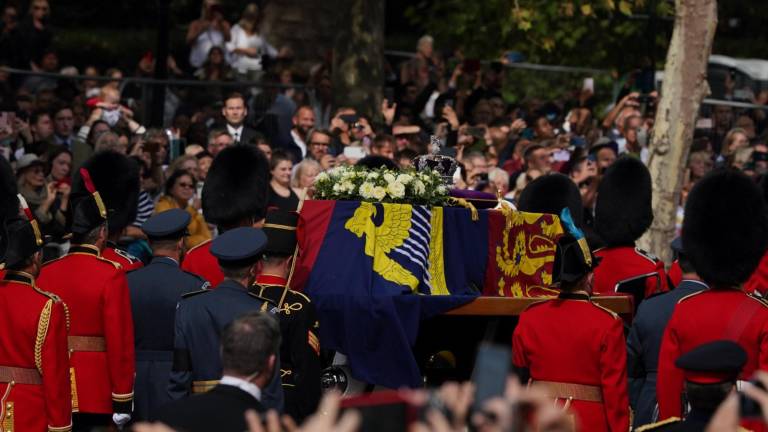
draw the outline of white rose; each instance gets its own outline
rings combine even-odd
[[[391,173],[388,172],[383,175],[384,180],[388,183],[392,183],[396,180],[395,176]]]
[[[374,187],[372,192],[373,198],[380,201],[384,199],[386,195],[387,192],[385,188],[380,186],[375,186],[377,187]]]
[[[447,188],[443,185],[439,185],[436,190],[438,194],[444,195],[443,194],[447,193]]]
[[[423,195],[427,189],[422,181],[417,179],[418,180],[414,180],[412,185],[414,191],[416,195]]]
[[[379,176],[379,174],[375,172],[371,172],[367,174],[367,179],[372,180],[374,180],[378,178]]]
[[[334,192],[342,192],[342,187],[341,183],[335,183],[332,188]]]
[[[409,184],[412,180],[413,179],[411,175],[405,174],[400,174],[399,176],[398,174],[396,181],[405,185]]]
[[[387,193],[393,198],[401,198],[405,196],[405,185],[399,182],[395,181],[390,183],[387,187]]]
[[[366,199],[370,199],[373,198],[374,185],[372,183],[368,182],[364,182],[359,188],[359,192],[362,197]]]
[[[342,190],[345,191],[349,192],[353,192],[355,188],[355,186],[352,182],[348,181],[343,181],[341,184]]]
[[[317,183],[326,181],[330,179],[329,175],[323,171],[316,176],[315,181]]]

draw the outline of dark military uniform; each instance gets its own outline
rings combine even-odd
[[[148,266],[127,274],[133,314],[136,361],[135,402],[134,410],[136,420],[145,420],[153,418],[153,413],[158,407],[171,400],[167,392],[167,383],[170,375],[173,359],[175,318],[177,305],[183,294],[197,291],[208,288],[208,282],[198,276],[181,270],[177,261],[171,257],[156,256]],[[186,229],[190,220],[189,213],[180,209],[172,209],[156,215],[145,222],[142,228],[151,243],[161,240],[180,241],[187,234]]]
[[[154,409],[171,400],[167,392],[167,385],[173,360],[174,338],[174,324],[177,305],[183,294],[206,289],[209,283],[198,276],[181,270],[177,261],[167,257],[155,257],[148,266],[127,274],[133,314],[136,364],[135,399],[134,411],[136,420],[145,420],[151,418]]]
[[[222,368],[220,352],[220,334],[226,326],[237,318],[250,311],[265,309],[269,310],[273,307],[264,305],[269,302],[248,291],[246,287],[231,279],[226,279],[213,290],[203,290],[184,295],[177,309],[175,325],[174,359],[168,391],[172,399],[179,399],[191,393],[202,393],[210,390],[217,385],[222,375]],[[213,241],[211,251],[221,261],[243,262],[247,253],[249,258],[260,254],[266,243],[266,236],[259,230],[248,227],[241,227],[226,232]],[[277,372],[266,388],[262,390],[261,402],[268,409],[283,410],[283,392]]]
[[[641,303],[633,323],[627,340],[628,350],[628,372],[631,384],[630,388],[634,390],[630,396],[632,406],[635,414],[633,422],[635,427],[649,423],[654,420],[654,413],[656,409],[656,387],[658,366],[658,359],[664,331],[678,301],[684,297],[698,292],[708,288],[705,283],[692,280],[683,280],[678,287],[670,292],[650,298]]]
[[[712,384],[716,385],[730,382],[735,386],[739,374],[747,359],[747,353],[735,342],[727,340],[717,340],[697,347],[682,355],[676,360],[675,365],[684,371],[686,381],[702,385]],[[692,411],[683,419],[676,417],[671,417],[660,422],[646,425],[635,429],[636,432],[651,431],[674,431],[697,432],[705,430],[715,411],[696,407],[700,405],[696,399],[691,398]],[[729,392],[725,390],[720,396],[725,399]],[[699,394],[693,393],[689,397],[697,398]],[[712,398],[712,390],[706,397]],[[710,405],[712,401],[707,400],[705,405]]]
[[[282,384],[285,396],[285,412],[299,422],[315,411],[321,397],[320,380],[320,347],[318,335],[319,327],[314,306],[308,297],[298,292],[286,288],[287,281],[279,276],[260,275],[256,280],[256,284],[251,287],[252,292],[271,301],[274,305],[264,306],[274,309],[279,317],[282,338],[281,347],[281,370]]]

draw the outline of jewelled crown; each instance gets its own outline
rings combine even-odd
[[[430,153],[425,155],[419,156],[413,160],[414,165],[418,171],[422,171],[428,169],[438,172],[442,178],[444,184],[448,187],[453,186],[453,176],[458,166],[457,162],[453,157],[438,154],[442,147],[442,143],[440,139],[433,135],[430,138]]]

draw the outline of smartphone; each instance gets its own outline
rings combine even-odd
[[[395,101],[394,94],[394,89],[391,87],[386,87],[383,92],[383,96],[387,103],[388,108],[392,107]]]
[[[346,146],[343,153],[346,158],[351,159],[357,160],[361,159],[366,156],[366,155],[362,147],[352,146]]]
[[[701,118],[696,121],[695,129],[712,129],[713,125],[713,122],[711,118]]]
[[[345,114],[339,116],[340,119],[349,125],[353,125],[354,123],[358,122],[359,118],[359,115],[355,114]]]
[[[763,416],[760,404],[744,394],[743,392],[739,391],[738,394],[739,398],[740,418],[745,419],[758,419],[762,420]],[[765,386],[759,381],[755,379],[748,381],[753,385],[766,392]]]
[[[15,112],[9,111],[2,111],[0,114],[0,129],[12,129],[14,121],[16,116]]]
[[[478,349],[472,376],[472,380],[476,390],[473,405],[473,409],[477,411],[481,410],[485,402],[496,397],[503,397],[506,387],[506,381],[510,370],[511,354],[509,347],[488,343],[482,343]]]
[[[466,130],[466,134],[480,139],[484,138],[485,134],[485,128],[483,127],[467,127]]]
[[[476,59],[466,59],[463,63],[463,73],[468,74],[474,73],[479,71],[481,65],[480,60]]]

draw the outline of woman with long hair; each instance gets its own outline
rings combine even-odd
[[[270,170],[272,177],[270,183],[270,192],[268,204],[268,208],[276,208],[287,211],[293,211],[297,209],[299,201],[298,197],[291,187],[291,174],[293,163],[289,156],[285,153],[280,151],[274,151],[270,163]]]
[[[260,80],[263,69],[262,56],[267,55],[274,58],[278,53],[259,33],[259,7],[254,3],[249,3],[245,8],[240,20],[231,29],[231,39],[226,46],[231,56],[232,65],[241,80]]]

